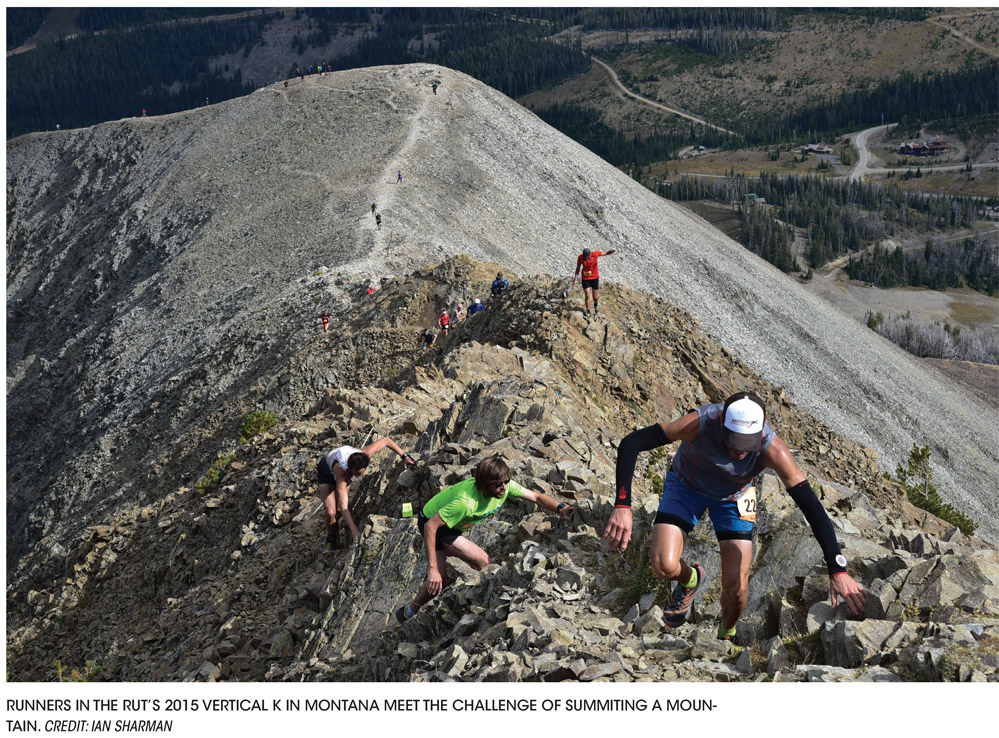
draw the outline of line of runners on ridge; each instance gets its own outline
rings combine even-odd
[[[775,471],[789,495],[802,512],[822,550],[829,576],[832,607],[842,599],[855,615],[865,611],[865,589],[850,575],[829,517],[788,448],[769,423],[764,402],[754,392],[738,392],[721,403],[706,404],[683,415],[630,433],[619,443],[615,475],[615,506],[602,536],[612,550],[625,551],[632,534],[631,493],[638,454],[680,442],[667,474],[653,527],[650,555],[651,569],[659,579],[676,582],[664,609],[664,624],[673,628],[686,622],[695,596],[707,577],[703,565],[682,558],[688,535],[707,511],[719,544],[721,567],[721,610],[717,637],[737,643],[736,626],[748,600],[748,583],[757,500],[754,481],[766,468]],[[498,454],[479,461],[470,478],[437,492],[420,510],[417,519],[428,563],[427,578],[411,602],[395,612],[399,622],[405,622],[455,581],[446,564],[448,556],[457,558],[479,571],[491,562],[487,553],[463,534],[498,511],[508,499],[525,499],[567,520],[573,516],[576,506],[526,488],[513,480],[507,464]],[[416,461],[387,436],[362,449],[343,445],[318,459],[319,494],[325,508],[328,549],[339,547],[337,520],[343,518],[355,542],[361,535],[349,512],[349,483],[363,475],[373,456],[387,447],[401,457],[406,469]],[[585,316],[599,316],[599,286],[598,257],[616,253],[585,250],[578,256],[572,286],[582,274]],[[501,293],[508,284],[500,273],[492,287],[493,296]],[[442,330],[448,327],[446,310],[441,317]]]

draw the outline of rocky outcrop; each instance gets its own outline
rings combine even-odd
[[[11,680],[53,680],[55,658],[70,667],[94,661],[108,680],[577,681],[994,680],[999,616],[999,555],[994,548],[908,506],[879,473],[876,454],[834,433],[699,330],[695,321],[653,296],[609,284],[600,323],[584,322],[575,299],[547,277],[518,279],[482,313],[459,324],[434,350],[420,348],[420,324],[405,325],[403,315],[428,320],[453,294],[436,289],[447,284],[483,295],[497,267],[462,258],[383,283],[373,296],[356,298],[331,335],[314,326],[308,349],[287,354],[284,373],[253,388],[257,402],[290,408],[276,427],[226,451],[215,486],[180,485],[153,503],[128,505],[102,523],[35,548],[8,588],[8,666]],[[689,623],[673,631],[664,627],[661,608],[668,591],[647,570],[648,540],[657,500],[654,478],[664,474],[671,454],[643,454],[636,483],[634,540],[625,555],[612,554],[600,538],[612,507],[605,494],[613,475],[616,443],[627,431],[743,387],[753,387],[767,399],[773,422],[809,475],[833,521],[853,573],[869,590],[863,619],[830,607],[821,555],[804,520],[775,478],[764,474],[749,601],[741,627],[747,648],[714,640],[719,611],[717,542],[703,522],[689,537],[689,551],[709,572]],[[466,477],[478,459],[501,452],[521,484],[578,504],[575,518],[564,522],[525,503],[512,502],[469,535],[489,552],[492,563],[480,573],[456,562],[457,582],[413,619],[400,627],[392,612],[410,599],[426,575],[425,557],[414,520],[400,516],[404,501],[417,508],[442,487]],[[335,444],[364,442],[386,433],[414,452],[420,463],[408,470],[389,452],[379,455],[350,498],[364,532],[357,546],[323,555],[323,524],[313,476],[316,458]],[[166,457],[164,470],[184,464],[184,449]]]

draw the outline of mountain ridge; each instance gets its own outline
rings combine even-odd
[[[889,465],[905,457],[913,443],[931,443],[940,493],[979,522],[982,536],[995,540],[994,501],[980,493],[997,474],[995,415],[977,412],[970,397],[858,324],[854,324],[697,218],[652,194],[502,95],[465,75],[433,65],[419,64],[348,71],[274,85],[237,100],[159,118],[128,119],[81,130],[29,135],[8,142],[8,459],[8,565],[77,510],[111,499],[163,495],[173,486],[155,473],[163,447],[184,446],[195,460],[209,429],[231,422],[234,407],[250,407],[248,388],[268,386],[286,371],[285,346],[301,345],[321,309],[339,299],[345,284],[399,274],[458,253],[497,262],[518,273],[563,273],[567,284],[579,248],[621,251],[603,260],[604,278],[661,295],[698,319],[707,330],[816,417],[883,456]],[[377,230],[369,211],[373,200],[384,218]],[[39,507],[37,489],[51,490]]]

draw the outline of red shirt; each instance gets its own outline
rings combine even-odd
[[[591,251],[590,258],[584,260],[582,253],[577,257],[577,270],[581,269],[581,277],[584,281],[599,278],[597,258],[605,253],[601,251]]]
[[[439,323],[441,327],[449,326],[448,325],[450,321],[448,314],[442,314],[439,319]]]

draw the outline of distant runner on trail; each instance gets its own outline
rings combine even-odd
[[[321,320],[324,332],[328,330],[331,314],[326,312],[320,315],[320,320]]]
[[[468,316],[470,317],[476,314],[485,310],[485,308],[482,304],[479,298],[475,298],[473,302],[470,306],[468,310]]]
[[[582,273],[582,285],[584,292],[584,302],[585,306],[584,317],[589,318],[590,314],[591,298],[594,310],[594,317],[599,316],[598,298],[599,290],[598,257],[605,255],[610,255],[616,252],[616,248],[605,252],[584,249],[578,258],[573,283],[573,288]]]
[[[403,176],[401,170],[399,170],[398,173],[396,183],[399,183],[403,181]]]
[[[474,469],[472,478],[446,488],[429,500],[418,515],[418,527],[423,536],[428,563],[427,579],[410,604],[396,610],[396,618],[401,623],[413,617],[424,605],[455,581],[446,568],[447,557],[454,556],[468,563],[473,569],[480,571],[490,564],[488,553],[461,534],[498,511],[509,497],[528,500],[547,510],[558,514],[564,519],[569,519],[574,512],[574,504],[561,503],[546,494],[529,490],[511,480],[509,467],[500,456],[494,455],[482,460]]]
[[[441,314],[439,318],[438,322],[445,336],[447,335],[449,330],[450,324],[450,318],[448,313],[445,309]]]
[[[342,517],[350,530],[353,543],[359,539],[360,533],[348,509],[348,492],[351,481],[363,475],[369,464],[372,457],[387,446],[401,457],[406,468],[415,463],[411,456],[387,436],[361,449],[348,446],[341,446],[320,457],[316,467],[319,487],[319,495],[326,512],[326,542],[328,551],[339,548],[339,535],[337,525],[338,515]]]
[[[822,549],[830,578],[830,595],[833,608],[841,597],[855,615],[865,610],[864,589],[846,572],[846,560],[840,551],[830,519],[786,445],[767,422],[764,402],[752,392],[739,392],[722,403],[705,405],[671,422],[664,421],[629,434],[620,442],[616,467],[616,503],[603,536],[613,550],[626,550],[632,531],[631,486],[638,454],[678,441],[682,442],[668,471],[652,533],[650,565],[657,578],[678,582],[664,608],[664,619],[669,627],[681,626],[687,618],[694,595],[704,581],[705,573],[700,563],[689,564],[680,558],[688,535],[707,508],[721,549],[721,618],[717,638],[736,642],[736,625],[746,605],[757,499],[753,481],[766,467],[775,471],[804,515]]]
[[[499,272],[491,287],[491,294],[494,296],[498,295],[508,287],[508,281],[503,278],[502,272]]]
[[[433,81],[432,86],[433,94],[436,95],[437,93],[438,81]]]

